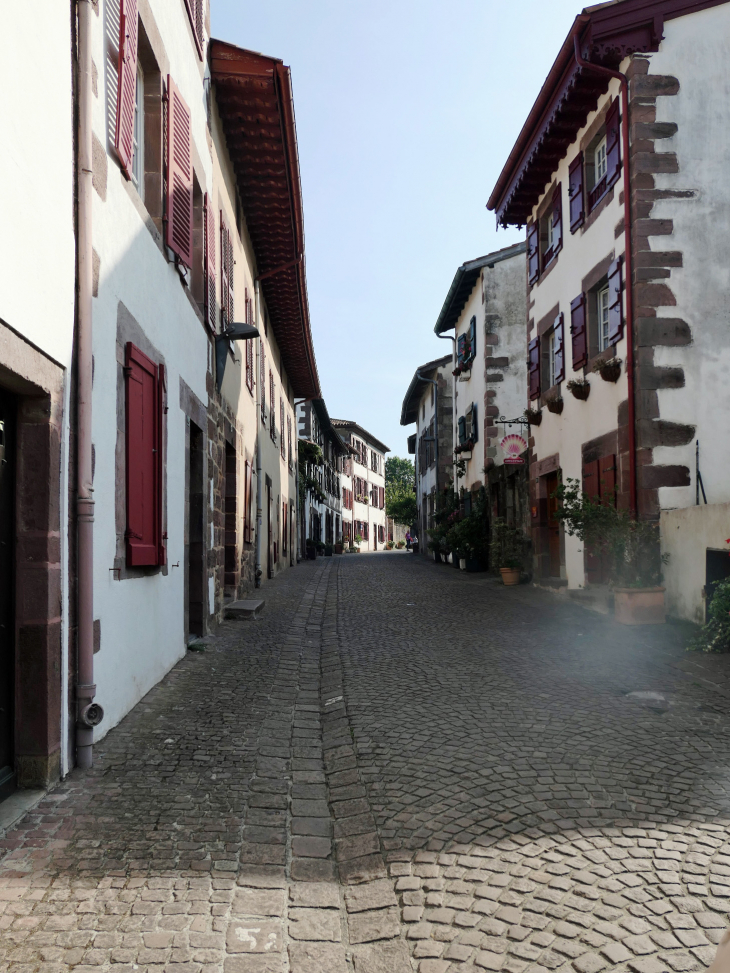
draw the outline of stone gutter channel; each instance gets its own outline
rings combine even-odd
[[[373,815],[359,774],[353,736],[347,714],[337,627],[337,587],[333,561],[325,560],[308,585],[281,650],[266,717],[261,728],[255,775],[252,779],[243,829],[237,885],[226,936],[225,973],[370,973],[411,973],[412,969],[392,880],[388,878]]]

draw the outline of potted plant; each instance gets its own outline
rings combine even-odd
[[[329,543],[324,543],[324,552],[325,556],[331,557],[333,554],[333,545]]]
[[[588,380],[584,378],[580,379],[568,381],[567,388],[576,399],[585,401],[589,397],[590,391],[590,384]]]
[[[360,552],[360,546],[363,540],[362,535],[358,533],[355,537],[355,552],[358,553]]]
[[[524,551],[525,545],[523,532],[519,528],[511,526],[504,520],[500,518],[492,522],[491,535],[491,562],[494,567],[498,568],[504,585],[516,585],[520,583],[521,573],[524,557]]]
[[[454,560],[458,559],[460,569],[471,572],[482,571],[486,569],[488,558],[489,539],[488,528],[488,514],[486,496],[481,493],[472,495],[471,512],[465,516],[460,516],[459,511],[455,511],[446,519],[450,526],[445,538],[445,544],[448,550],[453,552]]]
[[[547,407],[550,412],[558,415],[562,413],[564,406],[564,401],[561,394],[557,393],[546,400]]]
[[[668,559],[668,555],[661,555],[658,523],[633,519],[628,511],[618,509],[609,497],[600,500],[583,492],[577,480],[569,479],[557,491],[559,506],[556,517],[563,522],[569,535],[576,536],[595,554],[605,555],[608,565],[609,581],[614,593],[614,614],[617,621],[631,625],[665,623],[664,588],[661,584],[662,566]]]
[[[325,552],[325,544],[320,541],[315,542],[316,551],[318,556],[322,556]]]
[[[542,421],[542,409],[525,409],[525,418],[527,421],[528,426],[539,426]]]
[[[594,372],[598,372],[604,381],[615,383],[619,379],[621,372],[622,359],[615,357],[596,361],[593,367]]]

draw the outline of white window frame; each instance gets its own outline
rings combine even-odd
[[[610,346],[609,335],[609,290],[608,283],[597,291],[596,298],[597,325],[598,331],[598,350],[601,352]]]
[[[141,65],[138,61],[136,77],[135,110],[133,132],[133,150],[131,172],[131,178],[140,197],[144,199],[144,73]]]
[[[553,247],[555,239],[554,234],[554,211],[552,208],[547,215],[546,250],[545,252],[551,251]]]
[[[594,151],[594,185],[596,186],[607,176],[607,140],[605,134],[602,139],[598,142]]]
[[[548,346],[549,354],[548,361],[549,383],[548,387],[551,388],[556,384],[555,379],[556,374],[555,361],[557,346],[557,331],[554,329],[549,332]]]

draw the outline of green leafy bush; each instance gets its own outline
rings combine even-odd
[[[508,525],[504,519],[495,519],[492,525],[490,551],[491,568],[496,572],[501,568],[519,569],[523,568],[525,543],[523,532],[518,528]]]
[[[730,578],[718,583],[708,610],[709,618],[699,633],[688,645],[688,651],[696,651],[720,653],[730,652]]]

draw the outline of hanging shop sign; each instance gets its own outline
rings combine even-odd
[[[500,442],[500,446],[504,455],[504,461],[505,465],[523,465],[524,461],[520,454],[524,452],[527,448],[527,442],[522,436],[515,434],[511,434],[504,437]]]

